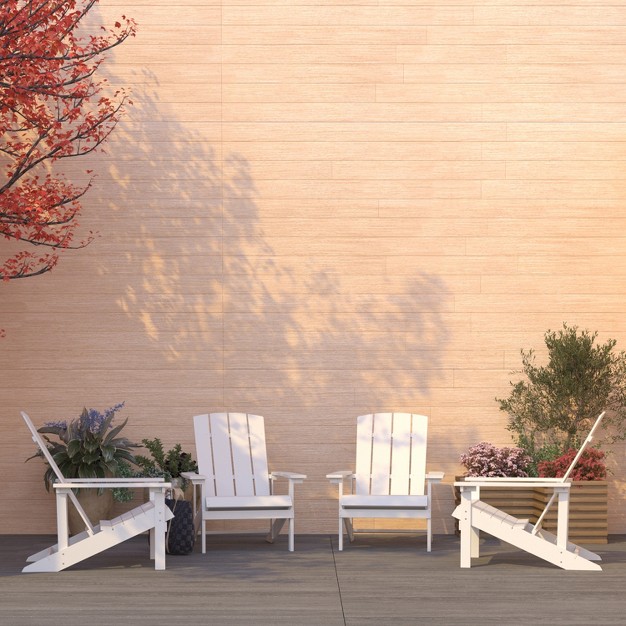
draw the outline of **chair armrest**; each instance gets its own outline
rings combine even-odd
[[[192,482],[192,484],[200,484],[206,480],[206,476],[198,474],[194,472],[180,472],[180,476]]]
[[[141,477],[131,478],[110,477],[106,478],[66,478],[62,481],[64,484],[75,483],[80,486],[84,486],[83,483],[92,483],[104,481],[122,483],[146,483],[165,482],[164,477],[153,477],[147,478]]]
[[[347,470],[343,470],[339,471],[336,471],[326,475],[326,478],[330,480],[331,483],[335,484],[339,484],[343,482],[347,478],[354,478],[355,476],[354,472]]]
[[[279,478],[285,478],[291,481],[297,482],[301,482],[307,478],[307,475],[291,472],[285,472],[280,471],[276,472],[270,472],[270,479]]]
[[[273,481],[277,478],[284,478],[288,479],[289,483],[288,488],[288,494],[293,500],[295,493],[295,485],[303,483],[303,482],[307,477],[306,475],[292,472],[282,472],[272,472],[269,474],[271,488],[271,493],[273,493]]]
[[[426,481],[432,482],[433,483],[442,481],[444,477],[444,472],[428,472],[425,477]]]
[[[54,483],[53,486],[56,489],[61,489],[84,488],[91,489],[95,488],[99,489],[104,488],[131,488],[135,487],[139,488],[158,489],[170,489],[172,484],[161,479],[128,479],[106,478],[104,479],[72,479]]]
[[[471,488],[482,487],[486,488],[490,487],[523,488],[538,488],[542,487],[549,488],[562,488],[569,489],[571,486],[571,481],[565,481],[561,478],[512,477],[465,477],[464,481],[455,482],[453,486]]]

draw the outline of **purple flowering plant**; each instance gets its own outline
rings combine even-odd
[[[127,423],[127,419],[117,426],[113,424],[116,413],[124,407],[124,401],[101,412],[92,408],[84,408],[79,417],[69,421],[49,421],[38,429],[47,443],[48,449],[65,478],[101,478],[118,475],[121,465],[135,462],[131,449],[139,446],[125,438],[118,436]],[[45,486],[48,491],[55,476],[52,468],[47,467],[44,477]],[[39,450],[32,458],[44,456]],[[47,435],[55,435],[59,440],[52,439]]]
[[[467,452],[461,455],[460,462],[466,469],[465,476],[476,477],[527,477],[529,467],[533,460],[523,449],[515,447],[505,447],[499,448],[490,443],[484,441],[469,448]]]

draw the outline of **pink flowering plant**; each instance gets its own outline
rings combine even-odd
[[[466,469],[465,476],[476,477],[527,477],[529,467],[532,462],[531,458],[523,449],[515,447],[505,447],[499,448],[490,443],[484,441],[469,448],[467,452],[461,455],[460,462]]]

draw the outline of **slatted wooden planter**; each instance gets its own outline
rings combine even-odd
[[[581,544],[606,544],[608,540],[608,486],[606,481],[573,481],[570,494],[569,541]],[[490,488],[481,490],[481,500],[517,518],[528,519],[531,523],[535,523],[549,499],[552,491],[548,489],[508,489]],[[555,502],[543,522],[543,528],[551,532],[556,532],[556,523],[557,507]],[[460,490],[455,488],[455,504],[460,503]],[[455,526],[458,534],[458,521]],[[462,476],[454,479],[463,480]]]
[[[570,541],[581,544],[606,544],[608,540],[608,485],[606,481],[573,481],[570,496],[569,537]],[[544,521],[543,527],[550,532],[556,532],[556,505],[552,506]],[[550,496],[549,490],[538,490],[537,496],[540,500],[539,511],[543,509]]]

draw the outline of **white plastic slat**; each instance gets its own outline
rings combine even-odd
[[[410,495],[424,495],[425,484],[426,464],[428,424],[428,417],[423,415],[412,414],[411,468]]]
[[[355,470],[355,493],[362,495],[370,495],[370,484],[372,445],[373,415],[369,414],[357,417],[356,467]]]
[[[264,421],[262,416],[248,414],[248,425],[250,436],[250,441],[252,462],[255,487],[255,495],[260,496],[270,495],[269,475],[266,448]]]
[[[236,495],[234,491],[233,471],[228,416],[226,413],[211,413],[210,418],[211,444],[212,444],[216,492],[216,496],[232,496]]]
[[[391,457],[391,432],[392,414],[388,413],[382,413],[378,414],[374,414],[373,439],[371,481],[371,495],[388,495],[390,487]]]
[[[194,427],[196,450],[196,456],[198,467],[198,471],[200,474],[208,477],[206,484],[206,495],[212,496],[215,495],[215,488],[212,449],[211,434],[209,424],[209,414],[203,414],[194,416]]]
[[[253,496],[254,492],[253,471],[250,444],[248,425],[248,416],[244,413],[228,413],[229,418],[232,454],[235,485],[235,491],[237,496]]]
[[[409,495],[410,456],[411,446],[411,415],[406,413],[394,413],[393,416],[391,472],[391,481],[390,494],[395,495]]]
[[[391,495],[355,495],[349,494],[341,497],[341,505],[345,508],[376,509],[389,509],[393,508],[409,510],[414,509],[423,509],[427,507],[427,496]]]
[[[251,510],[272,509],[290,509],[293,505],[292,499],[287,495],[269,495],[267,496],[254,496],[227,498],[220,497],[214,498],[207,498],[206,505],[207,509],[212,510],[223,510],[228,511],[243,510],[247,509]]]
[[[58,466],[54,460],[44,440],[41,435],[34,426],[30,418],[26,413],[22,411],[21,414],[25,422],[31,433],[33,440],[38,446],[43,454],[46,461],[52,469],[59,481],[64,482],[65,479]]]
[[[142,514],[143,513],[147,513],[149,511],[154,508],[154,502],[150,501],[147,502],[140,506]]]
[[[33,440],[39,447],[49,465],[53,470],[58,479],[62,483],[66,481],[60,469],[54,460],[44,440],[33,424],[30,418],[23,410],[21,414],[25,422],[31,433]],[[77,511],[91,533],[93,533],[94,528],[89,518],[74,493],[70,491],[68,495]]]

